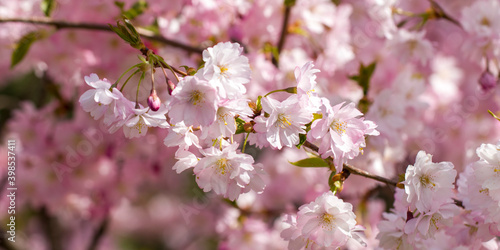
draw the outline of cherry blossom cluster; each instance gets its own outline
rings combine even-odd
[[[20,0],[0,2],[0,55],[10,60],[0,61],[1,137],[16,140],[17,191],[19,243],[0,242],[1,249],[120,249],[124,246],[177,249],[461,249],[498,249],[500,245],[500,97],[500,2],[496,0],[455,1],[435,0],[257,0],[250,1],[196,0],[141,0],[107,1]],[[0,168],[0,186],[5,185],[5,168]],[[0,199],[0,211],[7,211],[5,199]],[[0,157],[7,155],[5,145],[0,145]]]

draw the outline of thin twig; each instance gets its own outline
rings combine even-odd
[[[291,6],[286,6],[283,20],[281,29],[280,38],[277,47],[277,55],[272,54],[272,63],[277,67],[278,67],[279,61],[279,56],[284,46],[287,34],[288,34],[288,25],[290,17],[291,10]]]
[[[179,79],[177,75],[174,74],[176,73],[180,74],[184,76],[188,76],[188,74],[176,68],[171,66],[168,64],[161,61],[157,61],[159,62],[153,66],[157,67],[161,67],[163,68],[165,67],[172,71],[172,72],[175,76],[178,82],[179,80]],[[149,58],[149,53],[155,54],[154,51],[146,47],[140,50],[143,55],[147,58]]]
[[[105,217],[97,229],[94,233],[92,237],[91,242],[88,248],[88,250],[93,250],[97,249],[98,244],[102,237],[103,236],[104,236],[107,229],[109,223],[109,219]]]
[[[53,20],[49,18],[39,17],[31,17],[29,18],[0,18],[0,23],[16,22],[19,23],[27,23],[53,26],[59,29],[69,28],[78,29],[96,30],[112,32],[111,28],[106,24],[91,23],[79,22],[70,22],[59,20]],[[202,53],[203,49],[184,44],[164,37],[159,35],[154,34],[154,32],[141,28],[137,28],[137,32],[144,38],[152,41],[156,41],[165,44],[182,49],[189,52],[198,53]]]
[[[63,250],[62,245],[60,239],[64,238],[60,234],[59,226],[54,218],[50,216],[46,208],[42,207],[39,212],[39,219],[40,219],[43,230],[45,233],[50,245],[52,250]]]
[[[460,22],[456,20],[447,14],[444,10],[438,3],[433,0],[429,0],[431,6],[435,13],[438,18],[442,18],[449,21],[454,24],[462,28],[463,28]]]
[[[398,182],[373,174],[372,174],[366,171],[344,163],[343,168],[347,170],[352,174],[358,175],[375,180],[385,183],[389,185],[396,186]],[[319,149],[319,148],[315,145],[307,141],[302,145],[318,153]],[[333,166],[333,159],[329,156],[326,160],[330,166]]]
[[[2,227],[0,227],[0,230],[2,230],[2,232],[0,235],[0,249],[11,250],[16,250],[16,248],[9,242],[8,241],[8,237],[11,235],[5,232],[9,231],[7,230]]]

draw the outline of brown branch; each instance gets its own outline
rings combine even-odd
[[[0,249],[11,250],[17,250],[12,244],[12,243],[8,241],[8,237],[11,236],[7,233],[7,229],[0,227],[1,232],[0,235]]]
[[[187,73],[176,68],[171,66],[171,65],[164,63],[160,61],[157,65],[156,62],[154,66],[157,67],[167,68],[176,73],[180,74],[184,76],[188,76],[188,73]],[[148,59],[149,61],[149,53],[154,54],[155,54],[154,51],[146,47],[140,50],[144,57],[145,55],[147,61]],[[178,81],[177,77],[176,75],[176,78]]]
[[[353,174],[365,177],[371,179],[379,181],[385,183],[389,185],[396,186],[398,182],[373,174],[372,174],[364,170],[355,167],[348,164],[343,164],[343,168]],[[319,150],[318,146],[317,146],[313,144],[308,141],[307,141],[302,145],[316,152],[320,151]],[[333,158],[329,157],[325,159],[328,163],[329,164],[331,169],[335,171],[335,168],[333,162]]]
[[[286,38],[286,36],[288,33],[288,25],[290,17],[291,10],[291,6],[286,6],[283,20],[281,30],[280,37],[279,41],[277,45],[277,54],[276,56],[273,52],[272,57],[272,62],[277,68],[279,64],[279,56],[284,46]]]
[[[63,249],[61,239],[64,238],[60,233],[61,233],[61,231],[57,222],[57,220],[50,215],[45,207],[42,207],[39,211],[38,215],[42,226],[43,231],[44,231],[52,250],[61,250]]]
[[[97,229],[94,233],[91,240],[89,247],[86,249],[90,250],[94,250],[97,249],[100,239],[101,241],[102,236],[104,236],[109,224],[109,220],[107,217],[103,219],[103,220]]]
[[[437,18],[441,18],[447,20],[456,25],[462,28],[463,28],[460,22],[456,20],[447,14],[444,10],[438,3],[433,0],[429,0],[429,1],[434,12]]]
[[[77,22],[70,22],[59,20],[53,20],[49,18],[41,17],[31,17],[29,18],[0,18],[0,23],[7,23],[11,22],[24,23],[29,23],[33,24],[54,26],[55,28],[60,29],[68,28],[75,29],[82,29],[103,31],[112,32],[111,28],[106,24],[91,23]],[[202,53],[203,48],[199,48],[191,46],[172,40],[159,35],[154,34],[154,32],[141,28],[137,28],[137,32],[144,38],[153,41],[155,41],[188,51],[194,53]]]

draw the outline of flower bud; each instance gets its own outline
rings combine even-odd
[[[494,76],[489,70],[485,70],[481,75],[478,81],[480,85],[482,90],[486,92],[489,91],[495,87],[497,83],[497,77]]]
[[[151,92],[150,96],[149,96],[147,101],[149,106],[151,110],[155,111],[159,110],[159,109],[161,105],[161,101],[159,97],[158,97],[155,89],[152,89]]]
[[[167,78],[168,91],[169,95],[172,95],[173,90],[175,89],[175,85],[171,80]]]

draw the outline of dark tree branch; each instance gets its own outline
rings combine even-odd
[[[0,18],[0,23],[7,23],[11,22],[24,23],[29,23],[33,24],[53,26],[58,29],[70,28],[75,29],[82,29],[103,31],[112,32],[111,28],[106,24],[91,23],[75,22],[70,22],[58,20],[53,20],[49,18],[39,17],[33,17],[29,18]],[[196,53],[202,53],[203,48],[199,48],[184,44],[155,34],[151,31],[141,28],[137,28],[137,32],[144,38],[152,41],[156,41],[174,47],[182,49],[189,52]]]
[[[99,242],[105,234],[106,231],[109,223],[109,219],[105,217],[97,229],[92,236],[92,237],[88,250],[93,250],[97,249]]]
[[[348,164],[343,164],[343,168],[353,174],[365,177],[371,179],[375,180],[388,184],[388,185],[397,186],[397,182],[377,175],[372,174],[364,170],[355,167]],[[318,153],[319,149],[316,145],[315,145],[307,141],[302,145]],[[326,160],[330,166],[331,170],[335,170],[334,164],[333,163],[333,159],[329,156]]]
[[[39,212],[39,217],[43,230],[45,233],[50,245],[52,250],[63,250],[61,241],[59,240],[63,238],[60,234],[59,225],[58,225],[56,220],[49,215],[46,208],[42,207]]]
[[[287,34],[288,34],[288,25],[290,17],[291,9],[293,7],[287,6],[286,5],[282,24],[280,36],[279,41],[277,45],[277,54],[276,56],[273,52],[272,57],[272,62],[277,68],[279,64],[279,56],[284,46]]]

